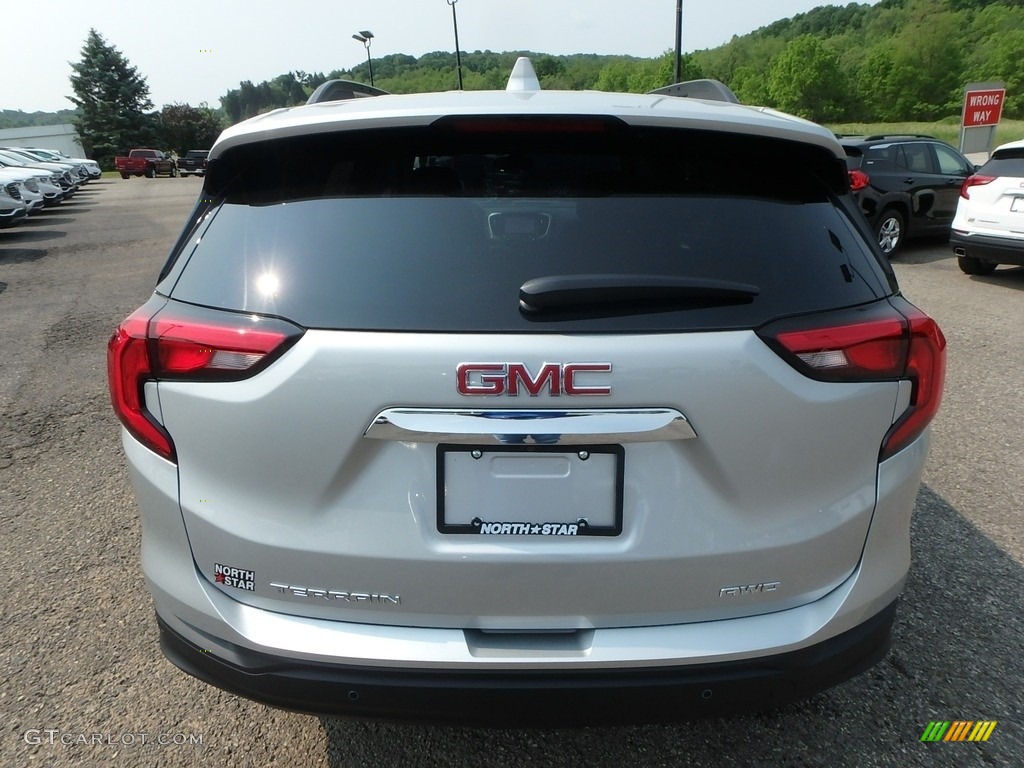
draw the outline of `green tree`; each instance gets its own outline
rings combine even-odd
[[[165,105],[159,114],[158,126],[161,149],[176,150],[180,155],[191,149],[205,149],[211,147],[223,128],[222,120],[215,110],[211,109],[205,103],[196,108],[186,104],[177,104]]]
[[[768,86],[768,80],[764,72],[747,66],[743,66],[736,69],[729,85],[742,103],[752,105],[767,105],[773,102]]]
[[[154,118],[146,112],[153,108],[146,80],[114,46],[108,44],[95,29],[90,29],[81,53],[81,61],[72,64],[71,85],[75,95],[69,99],[78,107],[79,113],[74,122],[87,151],[106,168],[111,168],[114,156],[134,146],[144,146],[154,140]]]
[[[973,42],[970,48],[964,82],[1001,81],[1006,89],[1006,97],[1003,107],[1003,117],[1016,118],[1024,117],[1024,68],[1020,65],[1024,60],[1024,4],[1013,7],[998,5],[989,5],[977,13],[972,23],[969,37]]]
[[[847,87],[846,80],[839,67],[838,59],[818,38],[811,35],[804,35],[791,41],[773,61],[768,75],[768,92],[779,109],[819,122],[833,121],[843,117]]]

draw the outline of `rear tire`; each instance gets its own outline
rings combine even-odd
[[[905,238],[905,220],[900,211],[894,208],[888,208],[883,211],[878,220],[875,230],[880,249],[890,259],[901,247]]]
[[[975,257],[957,256],[958,265],[962,272],[969,275],[977,275],[981,276],[991,274],[997,267],[996,263],[982,260]]]
[[[130,179],[131,175],[129,173],[121,172],[120,175],[122,179]]]
[[[155,169],[151,168],[148,168],[145,172],[145,177],[148,178],[154,178],[156,175]]]

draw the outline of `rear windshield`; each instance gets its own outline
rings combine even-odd
[[[445,122],[426,128],[353,132],[280,140],[237,148],[214,163],[203,194],[213,201],[211,214],[173,258],[158,289],[179,300],[218,308],[281,316],[305,327],[362,330],[519,332],[611,332],[751,328],[780,316],[867,303],[889,293],[886,277],[850,217],[855,208],[836,204],[845,187],[844,165],[825,151],[785,142],[679,130],[630,128],[610,121],[548,120],[516,122],[498,120]],[[722,281],[756,287],[756,295],[723,302],[699,297],[657,302],[615,301],[616,276],[646,280]],[[553,276],[596,277],[610,283],[608,301],[531,314],[520,309],[520,287],[529,281]]]
[[[978,171],[979,174],[996,177],[1024,178],[1024,147],[999,151]]]

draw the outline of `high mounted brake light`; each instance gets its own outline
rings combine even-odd
[[[165,310],[163,300],[154,300],[140,308],[119,325],[108,344],[108,382],[114,411],[127,430],[146,447],[170,461],[176,461],[174,445],[170,435],[147,408],[144,390],[146,382],[165,380],[235,381],[255,375],[286,351],[302,335],[302,330],[282,320],[251,315],[230,314],[181,305]]]

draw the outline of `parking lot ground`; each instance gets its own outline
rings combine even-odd
[[[939,321],[949,341],[949,368],[944,406],[934,425],[932,448],[915,512],[913,566],[897,619],[892,653],[876,669],[808,701],[758,715],[667,725],[571,730],[487,730],[349,722],[275,710],[219,692],[179,672],[163,659],[139,564],[139,523],[106,390],[104,347],[115,324],[144,300],[201,187],[202,179],[102,180],[89,185],[69,203],[0,234],[0,560],[3,565],[0,629],[0,765],[6,766],[548,766],[1020,766],[1024,734],[1020,681],[1024,679],[1024,550],[1021,515],[1024,480],[1024,410],[1018,405],[1024,366],[1019,334],[1024,324],[1024,269],[1001,269],[988,278],[962,276],[944,241],[912,244],[894,264],[906,295]],[[996,720],[999,724],[985,743],[922,743],[922,731],[933,720]]]

